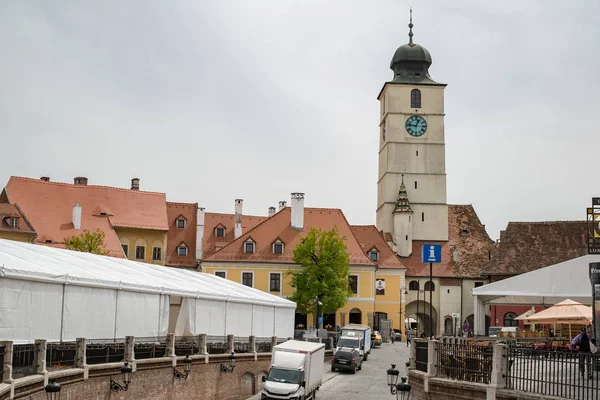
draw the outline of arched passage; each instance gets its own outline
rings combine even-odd
[[[464,319],[463,324],[460,328],[464,330],[465,327],[469,327],[472,333],[475,331],[474,322],[474,316],[475,315],[471,314]],[[489,329],[491,321],[491,320],[490,316],[486,315],[485,316],[485,328],[486,336]],[[467,334],[469,332],[467,331],[463,333]]]
[[[255,378],[254,374],[250,372],[245,372],[240,378],[240,397],[245,398],[253,395],[256,393],[255,388]]]
[[[432,318],[430,318],[429,311],[429,303],[425,301],[414,301],[406,305],[406,317],[416,319],[417,323],[417,336],[423,330],[427,336],[432,331],[434,335],[438,335],[438,321],[437,310],[432,306]],[[433,330],[429,329],[432,327]],[[432,322],[433,326],[431,326]]]
[[[362,324],[362,314],[361,310],[357,308],[354,308],[350,310],[349,315],[349,323],[354,324]]]

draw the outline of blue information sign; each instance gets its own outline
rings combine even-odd
[[[422,263],[441,263],[442,259],[442,246],[439,244],[424,244],[422,247]]]
[[[323,322],[323,317],[319,316],[318,319],[318,324],[322,324]]]

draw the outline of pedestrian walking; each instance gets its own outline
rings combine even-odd
[[[395,333],[393,328],[390,328],[390,333],[391,343],[394,344],[395,344]]]
[[[592,380],[592,371],[591,364],[592,366],[591,345],[591,337],[587,333],[585,327],[582,327],[580,333],[573,339],[571,343],[574,348],[579,352],[579,368],[580,374],[583,379],[587,369],[588,378]]]
[[[410,345],[411,337],[410,331],[408,331],[406,332],[407,348]]]

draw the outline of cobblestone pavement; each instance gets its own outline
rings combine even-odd
[[[338,400],[366,399],[371,400],[394,400],[395,396],[391,396],[387,383],[386,371],[392,363],[396,363],[396,367],[400,372],[400,376],[406,376],[406,368],[405,364],[410,355],[410,347],[406,347],[406,342],[393,344],[383,343],[380,347],[373,349],[367,361],[363,363],[362,370],[353,375],[346,372],[331,372],[331,362],[326,362],[325,367],[324,382],[317,394],[317,399]],[[260,400],[260,394],[247,399],[250,400]]]

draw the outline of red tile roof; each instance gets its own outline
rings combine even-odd
[[[35,234],[34,230],[29,223],[18,207],[18,206],[6,203],[0,203],[0,231],[6,232],[10,232],[31,234]],[[9,218],[18,218],[18,227],[14,228],[9,225]]]
[[[11,177],[5,189],[5,196],[11,204],[17,204],[26,216],[38,235],[37,242],[44,244],[49,241],[58,244],[63,243],[65,238],[80,233],[85,229],[92,231],[100,229],[106,233],[105,244],[110,256],[123,257],[121,246],[113,227],[160,230],[168,231],[166,203],[166,194],[101,186],[68,184],[21,177]],[[72,222],[72,209],[78,203],[82,208],[82,219],[81,230],[74,229]]]
[[[483,273],[493,275],[515,275],[531,271],[582,256],[587,254],[586,235],[587,221],[551,221],[549,222],[509,222],[505,231],[501,232],[499,243],[496,247],[492,261]]]
[[[191,267],[196,268],[197,262],[195,254],[196,250],[196,236],[198,203],[181,203],[167,202],[167,210],[169,226],[169,230],[167,236],[166,266]],[[177,249],[182,242],[188,247],[188,256],[179,256]],[[185,218],[186,222],[185,228],[177,228],[177,220],[180,217]]]
[[[429,264],[421,263],[421,249],[423,244],[430,243],[438,243],[442,245],[442,263],[433,265],[433,275],[437,277],[479,277],[488,266],[495,247],[494,241],[489,238],[484,226],[480,221],[472,205],[448,205],[448,232],[449,238],[448,242],[422,241],[413,241],[413,254],[409,257],[401,259],[404,264],[408,266],[406,276],[415,277],[429,277]]]
[[[291,216],[291,208],[287,207],[270,218],[266,219],[253,229],[244,232],[242,236],[219,251],[206,258],[205,261],[241,261],[258,262],[293,263],[293,250],[305,235],[313,228],[328,230],[336,226],[341,237],[345,237],[351,265],[363,265],[374,266],[364,252],[353,233],[342,211],[338,209],[310,208],[304,208],[304,229],[300,231],[291,228],[290,224]],[[243,243],[250,237],[256,244],[255,253],[244,253]],[[279,238],[284,244],[284,254],[273,254],[272,245]]]
[[[234,240],[234,214],[210,213],[205,213],[203,245],[203,252],[202,256],[204,260],[216,252],[217,247],[223,248]],[[244,233],[249,231],[264,221],[269,217],[244,215],[242,217],[242,232]],[[225,237],[216,237],[215,230],[220,224],[225,230]]]
[[[363,251],[368,256],[371,249],[376,248],[379,253],[379,259],[377,264],[381,268],[406,268],[406,267],[393,251],[384,239],[382,235],[374,225],[369,225],[365,226],[350,226]]]

